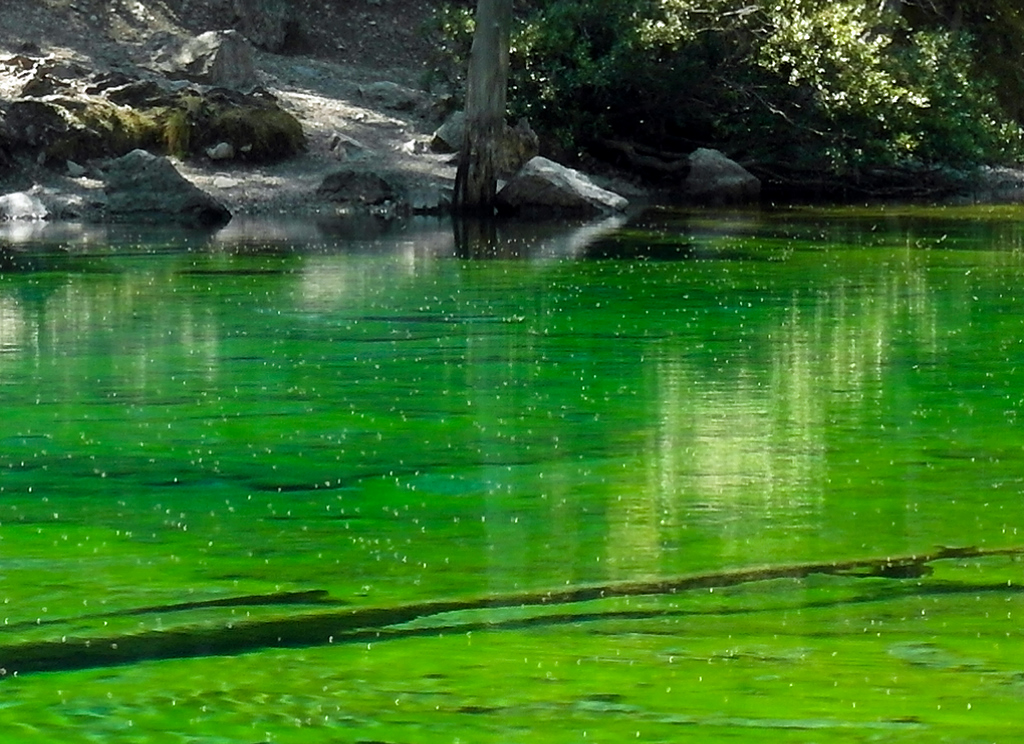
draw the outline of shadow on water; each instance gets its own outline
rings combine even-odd
[[[590,220],[523,221],[503,219],[486,220],[459,218],[452,222],[456,255],[463,259],[520,259],[533,260],[551,258],[624,261],[691,261],[695,260],[758,261],[779,259],[779,250],[768,250],[749,238],[756,235],[763,222],[758,211],[696,212],[651,208],[630,216],[616,215]]]
[[[40,222],[0,224],[0,274],[35,273],[99,273],[117,270],[108,258],[161,254],[185,254],[232,256],[338,255],[387,256],[404,260],[434,259],[539,261],[768,262],[786,261],[795,253],[825,246],[850,248],[901,247],[951,250],[968,249],[982,242],[1007,250],[1024,244],[1021,228],[1012,213],[998,214],[966,232],[958,227],[964,219],[957,210],[930,212],[873,209],[837,208],[822,222],[820,210],[809,214],[797,209],[762,209],[704,210],[652,207],[630,214],[588,219],[517,220],[508,218],[489,220],[427,216],[388,218],[371,215],[332,217],[285,218],[241,215],[219,230],[190,230],[175,226],[96,225]]]
[[[1015,213],[996,214],[972,223],[972,232],[964,236],[963,223],[975,211],[940,210],[933,212],[876,209],[836,208],[823,223],[821,210],[806,213],[798,209],[762,209],[704,210],[652,207],[631,214],[585,219],[518,220],[506,218],[489,220],[427,216],[388,218],[372,215],[288,218],[240,215],[220,230],[184,229],[178,226],[24,222],[0,223],[0,273],[104,271],[92,258],[186,252],[245,255],[319,254],[400,255],[408,257],[482,260],[767,261],[786,260],[795,250],[824,244],[871,248],[881,240],[891,246],[952,249],[972,247],[982,241],[1006,250],[1024,246],[1023,231]]]
[[[91,225],[76,223],[42,223],[0,225],[0,273],[87,270],[87,259],[145,254],[190,252],[235,255],[330,254],[377,255],[403,255],[434,258],[534,260],[587,258],[595,242],[602,242],[602,252],[612,258],[616,234],[627,222],[623,215],[589,220],[534,221],[453,219],[423,216],[392,219],[369,215],[354,216],[280,219],[240,216],[218,231],[186,230],[176,226]]]

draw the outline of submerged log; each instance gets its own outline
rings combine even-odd
[[[58,641],[37,641],[0,645],[0,676],[110,666],[150,660],[236,654],[269,648],[302,647],[438,632],[438,627],[405,631],[395,626],[446,613],[505,608],[548,607],[620,597],[666,595],[697,589],[725,588],[746,583],[785,579],[802,579],[815,575],[901,579],[916,578],[930,573],[930,563],[941,560],[1024,555],[1024,547],[990,549],[942,547],[930,554],[735,569],[636,582],[616,582],[559,588],[555,590],[486,595],[474,598],[424,601],[389,607],[366,607],[305,614],[285,618],[255,619],[228,623],[220,627],[192,626],[169,630],[154,630],[104,637],[64,637]],[[285,604],[292,602],[328,603],[323,591],[258,596],[149,608],[154,611],[245,604]],[[566,622],[578,617],[594,618],[594,612],[547,617],[547,622]],[[139,615],[141,610],[131,609],[110,615]],[[477,627],[499,627],[485,620]],[[533,622],[544,622],[546,618],[534,618]]]

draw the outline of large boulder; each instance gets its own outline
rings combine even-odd
[[[69,129],[69,123],[58,102],[54,100],[44,101],[27,98],[13,100],[8,106],[5,119],[6,128],[10,134],[10,142],[16,148],[39,148],[45,146],[58,137],[65,136]]]
[[[290,0],[233,0],[232,6],[236,21],[235,25],[253,44],[262,49],[275,53],[284,51],[294,40],[298,33],[298,23],[291,7]]]
[[[23,96],[3,105],[6,136],[0,131],[0,167],[4,148],[15,154],[25,154],[41,163],[63,167],[68,159],[80,162],[93,158],[117,157],[139,148],[186,157],[199,155],[222,142],[232,146],[237,158],[253,162],[279,161],[304,150],[306,142],[301,123],[291,114],[281,108],[272,94],[258,88],[249,93],[222,86],[201,89],[193,88],[187,83],[138,79],[120,72],[91,74],[63,92],[35,97]],[[208,82],[241,83],[237,67],[221,66],[224,56],[206,59],[195,58],[196,66],[188,68],[198,76],[207,75]],[[236,31],[216,33],[235,40],[249,48]]]
[[[107,199],[106,210],[110,219],[156,223],[169,222],[198,227],[216,227],[226,224],[231,218],[230,212],[219,202],[185,179],[167,158],[153,155],[143,150],[135,150],[109,163],[107,170],[105,189]]]
[[[29,191],[7,193],[0,197],[0,221],[13,220],[42,220],[47,218],[49,212],[42,200],[36,194]]]
[[[465,111],[459,110],[450,114],[441,125],[433,133],[430,146],[433,151],[441,153],[455,153],[461,149],[465,131]]]
[[[168,73],[199,83],[241,90],[253,87],[257,82],[256,68],[251,44],[242,34],[235,30],[208,31],[186,42],[169,67]]]
[[[382,176],[371,171],[347,168],[326,175],[316,192],[319,197],[333,202],[365,206],[379,205],[397,198],[397,192],[394,186]]]
[[[236,158],[254,162],[276,162],[290,157],[305,149],[306,141],[301,123],[292,115],[280,107],[273,95],[261,89],[249,94],[225,88],[214,88],[202,94],[185,91],[178,98],[178,110],[167,118],[164,141],[173,155],[205,154],[210,148],[226,143],[232,147]]]
[[[531,213],[568,213],[589,215],[624,211],[629,202],[623,197],[598,186],[582,173],[537,155],[527,162],[497,194],[498,203],[506,209]]]
[[[6,117],[12,151],[27,154],[41,164],[63,167],[68,159],[80,160],[122,154],[132,149],[154,143],[158,137],[155,123],[138,111],[117,105],[99,96],[77,95],[47,96],[41,99],[27,98],[17,99],[9,103]]]
[[[683,185],[684,196],[690,200],[704,203],[719,204],[732,204],[754,201],[760,196],[761,182],[741,166],[717,150],[700,148],[689,155],[690,168]]]
[[[429,98],[424,92],[407,87],[391,81],[378,81],[358,87],[358,91],[361,97],[379,106],[396,111],[413,112],[418,110],[423,111],[429,107]]]

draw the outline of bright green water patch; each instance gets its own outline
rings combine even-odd
[[[0,649],[21,643],[203,629],[317,613],[783,564],[928,553],[938,545],[997,548],[1024,544],[1024,311],[1024,253],[1015,213],[893,210],[660,215],[601,238],[592,261],[576,259],[583,247],[545,248],[531,260],[464,261],[417,248],[436,235],[260,249],[162,245],[38,254],[0,277]],[[4,678],[0,722],[27,741],[680,741],[1006,741],[1024,690],[1020,635],[1020,563],[1007,556],[935,563],[933,575],[906,579],[822,577],[533,612],[444,616],[333,644]],[[292,604],[250,599],[315,591]]]

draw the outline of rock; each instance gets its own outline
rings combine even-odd
[[[84,92],[103,96],[112,103],[133,108],[150,108],[167,105],[168,101],[176,92],[174,84],[167,81],[159,82],[151,80],[128,80],[118,83],[115,78],[96,82]],[[188,83],[177,82],[178,87]]]
[[[60,93],[65,93],[72,88],[72,83],[82,78],[88,74],[88,70],[82,66],[76,63],[51,57],[35,60],[25,57],[21,57],[15,66],[30,73],[25,81],[21,86],[20,97],[34,97],[39,98]],[[28,66],[24,67],[24,60],[28,60]]]
[[[176,74],[194,82],[241,90],[253,87],[257,82],[256,70],[252,48],[248,40],[236,30],[206,32],[188,41],[174,59],[168,74]]]
[[[755,200],[759,197],[761,185],[759,180],[745,169],[717,150],[701,148],[689,155],[690,169],[683,185],[684,194],[689,200],[715,204],[743,203]]]
[[[233,146],[236,157],[251,162],[276,162],[295,155],[307,146],[301,123],[292,115],[279,107],[272,95],[260,90],[248,95],[219,87],[208,92],[202,98],[201,110],[190,118],[192,147],[201,147],[200,153],[223,142]]]
[[[69,84],[50,75],[44,72],[38,71],[21,87],[20,96],[27,97],[41,98],[45,96],[53,95],[59,92],[65,92],[70,88]]]
[[[15,220],[30,221],[47,219],[48,210],[40,198],[31,192],[22,191],[5,194],[0,197],[0,220]]]
[[[317,195],[334,202],[345,203],[355,203],[365,205],[378,205],[396,198],[396,191],[392,184],[376,173],[364,170],[346,169],[326,175],[317,190]]]
[[[431,149],[436,152],[443,153],[452,153],[457,152],[461,149],[465,130],[465,111],[454,111],[433,134],[431,141]]]
[[[234,25],[256,46],[271,52],[282,52],[294,43],[300,32],[298,22],[293,14],[288,0],[233,0],[232,5],[236,20]]]
[[[539,138],[530,126],[526,119],[522,119],[513,127],[505,126],[503,140],[500,146],[497,167],[499,177],[507,179],[517,172],[521,167],[539,153]],[[465,115],[463,111],[456,111],[434,132],[429,146],[434,152],[447,153],[457,152],[461,149],[465,132]]]
[[[262,90],[246,93],[221,87],[200,91],[189,89],[165,92],[159,87],[142,81],[117,86],[99,96],[79,92],[72,95],[48,96],[44,99],[22,98],[6,104],[7,144],[12,154],[23,154],[44,164],[63,169],[68,159],[78,162],[92,158],[118,157],[138,148],[162,148],[178,157],[201,156],[213,147],[220,156],[226,155],[225,146],[233,147],[234,157],[251,162],[272,162],[291,157],[305,148],[306,142],[301,123],[294,116],[280,108],[273,96]],[[137,96],[136,105],[116,103]]]
[[[143,150],[135,150],[109,163],[105,191],[107,198],[106,212],[110,218],[121,220],[134,220],[148,222],[175,222],[191,226],[216,227],[227,223],[232,216],[224,206],[184,178],[167,158],[153,155]]]
[[[428,98],[425,93],[406,87],[390,81],[381,81],[361,86],[358,89],[360,96],[387,109],[409,112],[427,108],[429,104]]]
[[[45,146],[53,140],[66,134],[69,127],[59,105],[51,101],[40,101],[33,99],[18,99],[9,104],[6,117],[6,125],[11,135],[12,144],[16,147],[37,148]]]
[[[628,201],[619,195],[599,187],[582,173],[539,156],[533,158],[520,169],[497,194],[497,201],[504,207],[515,211],[590,214],[623,211],[628,205]]]
[[[26,54],[17,54],[0,61],[3,66],[16,70],[25,71],[31,70],[37,65],[37,60]]]
[[[159,136],[155,120],[127,107],[118,106],[101,97],[77,93],[64,96],[49,96],[44,99],[23,98],[10,102],[7,112],[7,124],[12,134],[11,145],[13,151],[35,159],[37,163],[64,170],[67,160],[80,161],[103,157],[115,157],[152,142]]]
[[[235,156],[235,149],[230,143],[222,141],[213,146],[206,149],[206,154],[209,159],[214,160],[232,160]]]
[[[426,153],[430,151],[429,142],[421,138],[414,138],[402,143],[399,149],[403,153],[409,155],[417,155]]]
[[[137,80],[123,72],[117,71],[104,71],[90,75],[86,86],[84,92],[91,95],[98,95],[120,87],[134,83]]]
[[[79,164],[71,160],[66,160],[66,168],[68,176],[72,178],[80,178],[85,176],[87,172],[87,169]]]
[[[368,155],[371,152],[367,146],[355,139],[343,133],[335,133],[332,137],[328,146],[329,150],[342,160],[354,160],[362,158]]]

